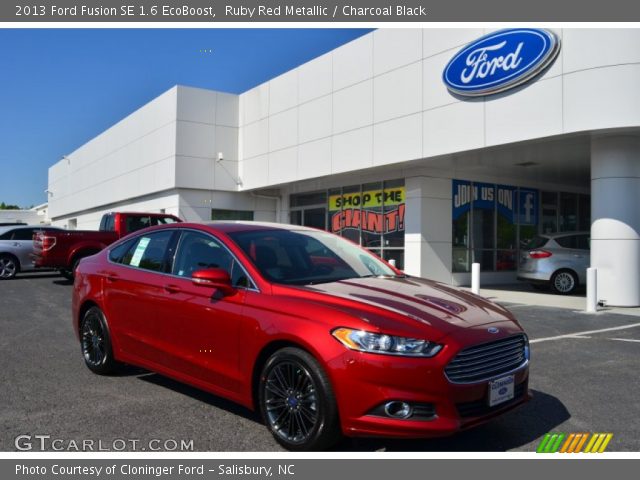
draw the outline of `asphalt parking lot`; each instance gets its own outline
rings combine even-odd
[[[94,449],[98,449],[98,440],[102,440],[102,448],[125,445],[116,439],[127,440],[125,449],[132,449],[130,439],[139,440],[136,446],[141,451],[147,445],[158,448],[167,440],[176,442],[193,440],[193,451],[274,451],[281,450],[254,413],[227,401],[152,373],[129,367],[117,376],[102,377],[91,374],[83,364],[69,319],[71,287],[69,282],[53,274],[23,274],[14,280],[0,282],[0,405],[0,451],[15,451],[15,437],[22,435],[50,435],[51,439],[42,441],[50,448],[52,439],[63,439],[56,446],[72,450],[71,441],[94,440]],[[640,381],[640,317],[607,313],[588,315],[571,310],[527,305],[512,305],[512,309],[526,329],[532,341],[531,387],[535,398],[525,406],[481,427],[445,439],[406,441],[375,439],[345,440],[335,448],[339,451],[533,451],[546,432],[612,432],[614,436],[606,451],[640,451]],[[40,439],[32,445],[39,449]]]

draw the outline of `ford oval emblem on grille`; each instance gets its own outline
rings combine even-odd
[[[495,327],[491,327],[487,329],[488,333],[495,334],[499,332],[499,329]]]

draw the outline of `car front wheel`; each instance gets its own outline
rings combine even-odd
[[[578,283],[577,275],[573,272],[569,270],[561,270],[554,273],[551,279],[550,285],[553,292],[559,294],[563,295],[567,295],[572,293],[576,290]]]
[[[13,256],[9,255],[0,255],[0,280],[11,279],[15,277],[19,270],[19,266],[17,260]]]
[[[307,352],[298,348],[288,347],[275,352],[267,361],[262,371],[259,387],[259,404],[263,420],[277,441],[289,450],[317,450],[329,448],[340,438],[340,431],[336,401],[329,379],[317,360]]]
[[[96,305],[87,310],[82,320],[80,330],[81,350],[85,364],[92,372],[103,375],[113,373],[117,366],[117,362],[114,360],[110,337],[105,317],[102,311]]]

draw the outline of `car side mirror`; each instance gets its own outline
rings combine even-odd
[[[195,271],[192,275],[192,281],[195,285],[212,288],[219,290],[223,295],[227,296],[235,293],[236,289],[233,287],[229,273],[226,270],[218,268],[209,268]]]

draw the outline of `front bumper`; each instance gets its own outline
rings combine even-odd
[[[528,387],[528,361],[514,370],[514,399],[490,408],[488,402],[489,378],[477,383],[459,384],[450,382],[445,376],[444,369],[460,350],[469,346],[469,339],[461,339],[449,339],[440,353],[431,359],[410,358],[348,352],[343,358],[334,360],[342,365],[337,369],[339,380],[333,382],[336,389],[343,433],[348,436],[378,436],[402,438],[419,438],[445,436],[476,426],[504,413],[528,401],[531,397]],[[380,412],[380,405],[393,400],[422,405],[432,405],[434,414],[430,417],[399,419],[373,413]],[[471,345],[495,340],[483,327],[485,339],[475,340]],[[522,332],[512,331],[505,333],[505,337]],[[491,378],[503,377],[504,373]]]

